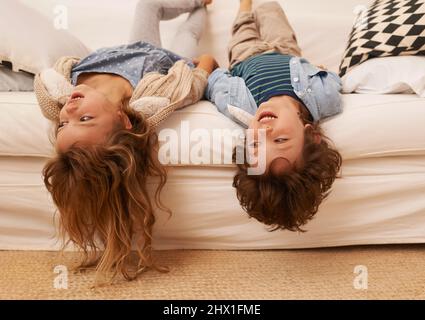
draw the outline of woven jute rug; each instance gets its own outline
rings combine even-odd
[[[0,299],[273,299],[425,299],[425,245],[390,245],[388,246],[367,246],[301,250],[251,251],[223,251],[189,250],[161,251],[155,253],[158,261],[170,268],[170,272],[164,273],[149,271],[141,275],[137,280],[129,282],[118,278],[112,286],[93,288],[95,272],[75,273],[71,270],[78,263],[78,255],[72,251],[64,253],[39,251],[0,251]]]

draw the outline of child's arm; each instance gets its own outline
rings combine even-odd
[[[197,68],[205,70],[208,74],[208,75],[212,73],[212,72],[220,66],[218,64],[214,57],[208,54],[204,54],[200,56],[193,61]]]
[[[255,101],[246,85],[244,80],[240,77],[232,76],[228,70],[220,68],[218,68],[208,77],[208,84],[205,93],[206,98],[213,103],[214,103],[219,111],[234,121],[239,122],[238,120],[229,113],[228,106],[229,105],[239,108],[251,114],[255,114],[257,107]]]
[[[328,70],[325,66],[321,65],[315,65],[320,69],[321,69],[325,71],[329,71]]]

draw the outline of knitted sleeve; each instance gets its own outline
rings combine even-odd
[[[207,86],[208,82],[208,74],[205,70],[197,68],[194,68],[192,74],[193,72],[193,77],[191,89],[190,94],[190,99],[189,104],[191,104],[195,103],[199,101],[203,98],[205,90]]]
[[[34,91],[42,113],[46,118],[54,122],[58,121],[59,117],[59,112],[63,106],[63,102],[62,102],[47,89],[48,85],[44,83],[41,75],[44,71],[42,72],[36,75],[34,79]],[[69,57],[61,57],[55,64],[53,68],[56,72],[63,76],[66,80],[66,81],[70,82],[71,71],[74,64],[78,63],[79,58],[75,57]]]
[[[154,128],[167,118],[176,110],[197,102],[202,99],[207,83],[208,73],[200,69],[192,69],[188,67],[184,60],[180,60],[173,65],[165,76],[156,72],[152,72],[145,75],[136,88],[130,101],[130,106],[135,107],[145,97],[161,97],[168,98],[170,102],[168,105],[157,110],[155,114],[151,115],[147,120],[150,126]]]
[[[62,106],[59,101],[53,98],[45,87],[41,79],[40,74],[37,74],[34,79],[34,91],[43,116],[52,121],[57,122],[59,118],[59,113]]]

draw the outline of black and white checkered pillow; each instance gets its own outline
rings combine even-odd
[[[353,67],[369,59],[379,57],[405,55],[425,55],[425,0],[377,0],[368,8],[360,12],[353,27],[340,67],[340,75],[341,77],[349,71]]]

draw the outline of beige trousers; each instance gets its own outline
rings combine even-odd
[[[271,52],[279,52],[283,54],[290,54],[296,56],[301,56],[301,50],[297,43],[295,33],[279,3],[274,2],[267,2],[261,5],[253,12],[240,12],[235,19],[232,30],[232,38],[229,44],[228,49],[229,60],[231,69],[236,64],[254,55]]]

